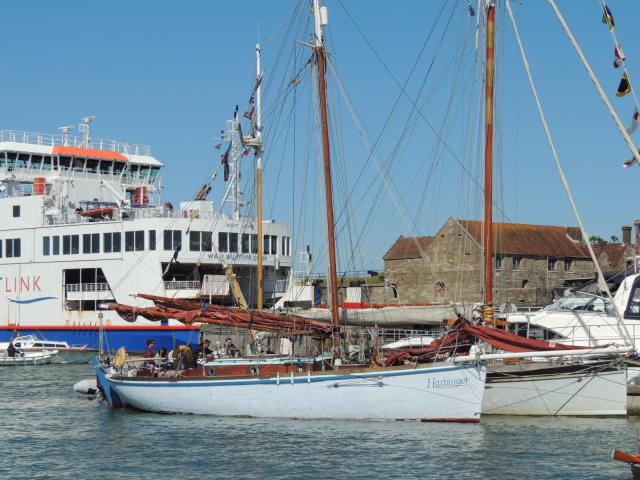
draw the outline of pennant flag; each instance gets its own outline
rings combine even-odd
[[[250,151],[249,148],[245,148],[242,153],[242,156],[244,156],[248,155]]]
[[[607,24],[607,25],[611,31],[615,28],[615,23],[611,12],[608,6],[605,5],[603,9],[602,22],[602,23]]]
[[[223,145],[220,143],[219,143],[215,145],[215,147],[218,151],[221,147]]]
[[[624,54],[620,46],[616,44],[614,51],[615,58],[613,64],[614,68],[618,68],[623,64],[626,59]]]
[[[633,156],[632,158],[624,162],[623,166],[626,168],[629,168],[633,166],[638,161]]]
[[[622,77],[619,84],[617,91],[616,96],[621,97],[625,96],[631,92],[631,86],[628,79],[626,72],[625,72]]]
[[[225,152],[222,154],[221,159],[221,163],[223,164],[224,168],[224,177],[223,177],[225,182],[229,180],[229,175],[230,171],[229,166],[229,156],[231,148],[231,142],[229,142],[229,144]]]
[[[637,106],[632,117],[632,121],[630,126],[626,129],[628,134],[633,134],[637,129],[640,124],[640,111],[639,113]]]

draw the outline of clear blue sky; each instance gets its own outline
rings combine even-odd
[[[215,150],[216,138],[236,104],[244,108],[253,83],[254,45],[258,36],[263,44],[266,81],[274,70],[277,75],[265,95],[266,108],[273,113],[282,105],[284,113],[267,115],[265,193],[268,199],[267,215],[296,226],[297,251],[309,243],[316,252],[324,250],[321,197],[318,193],[318,161],[305,159],[309,134],[315,134],[308,112],[307,80],[300,83],[294,119],[291,100],[278,104],[279,82],[292,72],[288,52],[295,51],[298,61],[306,55],[304,46],[293,46],[294,34],[285,35],[289,16],[297,1],[102,1],[5,1],[3,5],[3,111],[0,128],[54,133],[59,126],[77,123],[83,115],[95,114],[94,136],[152,145],[154,155],[166,165],[164,198],[175,203],[190,198],[219,164],[220,152]],[[397,146],[399,150],[388,176],[396,186],[420,234],[433,234],[448,216],[477,217],[481,207],[475,181],[479,181],[478,112],[476,105],[480,93],[473,38],[465,42],[472,23],[463,1],[411,0],[396,2],[341,0],[389,70],[404,84],[417,58],[417,67],[407,83],[407,92],[448,145],[445,149],[422,119],[411,118],[411,103],[402,97],[390,116],[400,90],[356,28],[338,0],[328,0],[330,25],[327,33],[335,67],[370,135],[376,139],[389,116],[390,120],[376,147],[385,166]],[[528,0],[513,5],[558,148],[590,234],[620,236],[620,226],[640,218],[637,208],[638,167],[623,170],[621,164],[631,156],[546,1]],[[575,225],[554,166],[515,46],[515,38],[503,7],[499,10],[496,201],[509,220],[525,223]],[[341,220],[341,269],[378,268],[383,254],[398,235],[411,235],[386,191],[374,203],[380,183],[333,79],[329,81],[333,123],[340,126],[341,137],[334,132],[334,143],[338,217],[350,219],[350,237]],[[557,1],[626,126],[634,109],[632,97],[615,98],[621,71],[612,69],[613,49],[608,30],[602,23],[598,0]],[[609,1],[617,24],[616,32],[626,54],[632,81],[640,78],[640,48],[636,39],[639,2]],[[352,191],[349,215],[342,215],[346,190]],[[223,184],[217,179],[211,199],[218,201]],[[419,51],[433,25],[434,35],[419,58]],[[245,181],[250,178],[253,159],[245,159]],[[298,22],[301,41],[308,39],[308,31]],[[356,261],[346,255],[358,244]],[[473,178],[463,172],[458,161],[464,163]]]

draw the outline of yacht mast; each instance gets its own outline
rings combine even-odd
[[[494,322],[493,295],[493,239],[492,200],[492,175],[493,165],[492,161],[493,147],[494,71],[494,29],[495,7],[494,0],[488,0],[487,5],[487,24],[485,78],[485,154],[484,219],[484,316],[485,323],[490,324]]]
[[[255,136],[257,145],[256,150],[256,195],[257,199],[256,214],[257,240],[257,310],[261,311],[263,307],[263,245],[262,222],[262,162],[263,150],[261,140],[261,83],[260,79],[261,75],[261,47],[259,43],[256,46],[256,81],[258,82],[256,90],[256,129]]]
[[[313,0],[313,8],[315,24],[315,40],[314,47],[318,77],[318,84],[321,119],[324,166],[324,171],[326,202],[328,243],[330,266],[328,289],[330,296],[331,313],[333,330],[334,356],[339,356],[341,345],[339,328],[338,299],[338,289],[336,261],[333,202],[332,191],[330,156],[325,74],[326,68],[326,51],[324,45],[323,27],[327,24],[328,18],[326,7],[321,7],[319,0]]]

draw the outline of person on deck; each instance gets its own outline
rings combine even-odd
[[[14,345],[13,342],[10,342],[7,348],[7,355],[10,357],[16,357],[16,355],[18,351]]]
[[[238,355],[239,351],[232,342],[232,338],[228,337],[225,342],[225,352],[226,356],[230,357],[234,357]]]
[[[210,360],[213,359],[213,352],[210,348],[210,340],[206,339],[198,345],[197,350],[197,352],[198,356],[206,360]]]
[[[154,339],[148,339],[144,357],[147,358],[153,358],[154,356],[153,348],[155,344],[155,343]]]

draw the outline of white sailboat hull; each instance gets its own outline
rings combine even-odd
[[[559,367],[545,369],[545,364],[534,365],[525,364],[490,368],[482,405],[482,415],[564,416],[623,416],[627,414],[627,377],[625,368],[616,368],[606,369],[596,367],[592,369],[583,368]],[[493,373],[503,373],[502,377],[496,378]]]
[[[6,353],[0,354],[0,366],[32,365],[50,364],[53,358],[57,355],[58,351],[44,351],[40,352],[27,352],[22,356],[17,355],[13,357],[7,355]]]
[[[144,411],[233,416],[298,418],[394,420],[398,419],[430,421],[479,421],[486,373],[486,366],[453,365],[438,367],[409,369],[405,368],[377,370],[364,373],[299,374],[267,378],[171,380],[167,379],[148,380],[114,379],[108,374],[105,379],[125,404]]]

